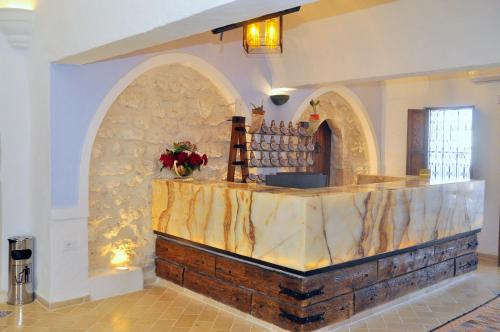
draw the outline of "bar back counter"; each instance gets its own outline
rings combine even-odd
[[[286,329],[296,331],[313,330],[348,318],[352,315],[438,282],[476,269],[478,260],[475,252],[478,244],[476,235],[481,229],[483,221],[484,181],[469,181],[453,183],[435,183],[417,178],[397,178],[374,176],[363,176],[358,179],[359,185],[310,189],[295,189],[236,183],[207,181],[154,180],[152,203],[153,230],[158,235],[156,245],[156,263],[157,275]]]

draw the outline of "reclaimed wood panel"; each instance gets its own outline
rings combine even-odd
[[[309,331],[317,329],[333,323],[347,319],[353,314],[353,299],[352,294],[348,294],[344,295],[306,307],[301,307],[288,304],[274,299],[263,294],[255,293],[252,300],[252,315],[258,318],[268,321],[285,329],[293,331]]]
[[[194,270],[208,274],[213,275],[215,274],[215,255],[206,252],[198,249],[183,245],[168,239],[158,236],[156,242],[156,256],[162,259],[176,263],[193,269]]]
[[[226,281],[259,291],[268,295],[277,297],[300,306],[307,306],[340,295],[352,292],[353,290],[362,288],[375,283],[377,280],[377,262],[375,261],[356,266],[322,273],[316,276],[304,277],[295,277],[291,275],[277,272],[267,268],[245,263],[229,258],[221,257],[217,257],[216,264],[216,276]]]
[[[440,244],[434,246],[434,258],[431,264],[435,264],[446,261],[453,258],[457,255],[457,240],[453,240]]]
[[[477,253],[469,253],[471,254],[464,255],[456,258],[455,263],[455,274],[456,276],[461,275],[465,273],[473,271],[477,269],[478,261],[478,257]]]
[[[184,286],[194,291],[236,308],[246,313],[250,313],[251,309],[252,294],[249,290],[224,282],[212,277],[194,272],[186,269],[184,273]]]
[[[162,259],[156,258],[156,275],[160,277],[173,282],[182,286],[183,282],[183,278],[184,268],[174,263],[166,261]]]
[[[388,290],[387,291],[387,296],[386,300],[393,300],[409,293],[414,292],[418,289],[417,286],[417,279],[418,275],[415,271],[401,276],[396,277],[387,281]]]
[[[295,300],[282,292],[284,288],[300,293],[302,292],[302,278],[288,274],[282,273],[272,269],[243,262],[227,257],[218,256],[216,259],[216,276],[221,279],[234,284],[243,286],[275,297],[287,299],[300,303],[302,301]]]
[[[434,258],[434,246],[424,248],[420,249],[397,255],[384,258],[379,260],[378,271],[378,280],[385,280],[410,272],[423,268],[431,264]]]
[[[468,236],[457,240],[457,256],[461,256],[467,254],[472,253],[476,251],[478,245],[477,234],[473,234],[473,235]]]
[[[355,266],[332,271],[309,277],[304,280],[303,291],[311,291],[316,289],[323,288],[324,294],[324,298],[329,298],[351,292],[354,290],[360,289],[376,283],[377,281],[377,261],[373,261]]]
[[[417,288],[420,289],[433,285],[439,282],[454,276],[454,258],[431,266],[417,272]]]
[[[357,313],[384,303],[388,301],[388,281],[384,281],[379,283],[360,290],[354,291],[354,313]]]

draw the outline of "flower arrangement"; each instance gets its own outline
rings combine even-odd
[[[208,158],[206,154],[201,155],[197,150],[196,145],[188,141],[186,141],[173,143],[173,149],[167,149],[160,157],[160,161],[162,165],[161,170],[166,169],[164,168],[174,171],[177,176],[182,177],[190,176],[195,170],[200,170],[202,166],[206,166],[208,162]]]

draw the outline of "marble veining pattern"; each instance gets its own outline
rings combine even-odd
[[[415,177],[399,181],[371,184],[301,190],[211,181],[197,181],[153,180],[152,214],[154,230],[242,255],[302,271],[306,271],[399,249],[481,228],[483,220],[484,181],[432,184]]]

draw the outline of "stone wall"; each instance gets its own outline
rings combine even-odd
[[[89,203],[90,207],[89,228],[89,275],[110,267],[110,261],[115,248],[125,248],[131,254],[131,265],[153,268],[154,237],[151,227],[151,179],[155,176],[159,176],[159,166],[158,158],[165,147],[175,141],[189,140],[198,145],[200,151],[206,153],[210,157],[208,167],[194,176],[203,178],[220,179],[225,178],[230,130],[230,122],[226,122],[233,114],[233,109],[211,81],[191,68],[181,65],[169,65],[156,68],[144,74],[125,89],[109,110],[98,132],[93,148],[90,169]]]
[[[342,97],[334,92],[329,92],[319,96],[320,104],[318,111],[322,121],[327,121],[332,131],[331,172],[331,185],[346,185],[356,183],[356,178],[358,174],[368,174],[369,170],[369,161],[367,145],[367,136],[363,131],[360,121],[349,103]],[[300,121],[307,121],[312,110],[309,106],[301,116]]]

